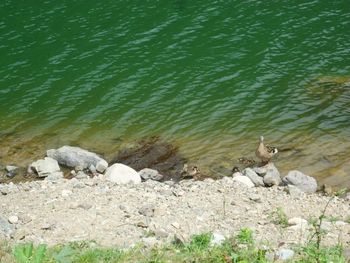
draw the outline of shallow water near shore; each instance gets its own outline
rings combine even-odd
[[[350,6],[347,1],[315,1],[299,4],[283,1],[277,4],[258,1],[237,4],[230,2],[225,3],[176,1],[125,3],[117,1],[70,1],[35,3],[21,3],[11,0],[0,3],[0,163],[25,165],[44,155],[47,149],[65,144],[78,145],[103,154],[109,158],[121,147],[146,136],[158,135],[179,146],[182,153],[205,170],[220,170],[220,166],[229,167],[240,156],[253,156],[258,138],[262,133],[269,143],[281,149],[275,165],[284,173],[291,169],[298,169],[334,185],[350,186],[350,148]]]

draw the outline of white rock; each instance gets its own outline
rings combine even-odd
[[[295,217],[288,220],[289,227],[288,228],[288,229],[298,231],[305,231],[308,227],[308,223],[306,219],[300,218]]]
[[[239,182],[239,183],[244,185],[248,187],[249,188],[250,188],[254,187],[254,183],[246,176],[235,176],[234,178],[233,176],[233,181]]]
[[[276,256],[278,260],[285,261],[292,259],[294,257],[295,253],[293,250],[284,248],[279,249],[276,253]]]
[[[18,223],[19,219],[17,216],[13,215],[8,218],[9,223],[14,224]]]
[[[99,173],[103,173],[108,167],[108,165],[107,161],[106,161],[102,159],[102,161],[101,159],[98,163],[97,161],[96,168],[96,169]]]
[[[61,194],[62,196],[63,197],[67,197],[71,195],[72,193],[72,191],[68,190],[62,190]]]
[[[103,169],[106,165],[107,162],[96,154],[88,151],[79,147],[65,146],[58,149],[51,149],[47,151],[47,156],[52,158],[56,160],[61,164],[70,167],[80,167],[83,169],[87,169],[90,165],[94,165],[98,171]]]
[[[38,175],[40,177],[46,177],[50,175],[62,175],[63,177],[63,173],[60,170],[60,168],[57,161],[54,159],[49,157],[45,157],[45,158],[32,163],[30,166]]]
[[[11,165],[7,165],[5,168],[6,171],[10,173],[11,172],[13,172],[19,168],[16,166]]]
[[[222,235],[218,233],[213,233],[213,234],[210,241],[210,246],[218,246],[222,245],[225,240],[225,237]]]
[[[133,169],[130,167],[120,163],[116,163],[109,167],[107,169],[105,173],[106,180],[119,184],[123,184],[132,183],[137,184],[141,183],[141,178],[139,174]]]
[[[299,225],[306,224],[306,225],[308,224],[307,220],[306,220],[302,218],[295,217],[291,218],[288,220],[288,224],[291,225]]]
[[[231,175],[233,176],[231,177],[242,176],[244,175],[240,172],[235,172]]]

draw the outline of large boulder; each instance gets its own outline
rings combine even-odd
[[[39,177],[43,177],[52,176],[54,177],[59,176],[63,176],[63,173],[62,173],[58,164],[57,160],[54,159],[49,157],[45,157],[44,159],[38,160],[30,165],[30,169],[35,172],[38,176]]]
[[[119,184],[123,184],[132,183],[137,184],[141,183],[141,178],[138,172],[126,165],[119,163],[115,163],[117,164],[114,164],[108,168],[107,169],[105,175],[106,180]]]
[[[254,184],[256,186],[264,186],[264,184],[263,177],[259,176],[254,170],[248,167],[249,168],[247,168],[243,170],[243,175],[247,176]]]
[[[288,175],[283,178],[283,182],[288,185],[293,185],[300,189],[302,191],[306,193],[313,193],[317,191],[317,181],[312,177],[306,175],[299,171],[295,170],[288,172]]]
[[[81,167],[84,169],[88,169],[91,165],[95,166],[97,171],[102,173],[108,167],[108,163],[102,158],[96,154],[88,151],[79,147],[64,146],[58,149],[51,149],[47,151],[47,156],[52,158],[58,161],[58,163],[69,167]]]

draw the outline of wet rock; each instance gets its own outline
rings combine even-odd
[[[108,163],[104,159],[100,157],[96,154],[88,151],[79,147],[65,146],[58,149],[51,149],[47,151],[47,156],[52,158],[58,161],[58,163],[69,167],[75,167],[79,166],[84,169],[88,169],[90,165],[94,165],[99,172],[103,172],[103,167],[107,167]]]
[[[160,174],[157,170],[146,168],[144,168],[138,172],[142,179],[146,181],[149,180],[161,181],[162,180],[164,176]]]
[[[62,175],[63,177],[63,173],[60,170],[60,168],[57,161],[54,159],[49,157],[45,157],[45,158],[32,163],[30,166],[30,167],[38,176],[39,177],[46,177],[50,175]]]
[[[249,188],[251,188],[255,186],[253,182],[252,183],[251,179],[246,176],[235,176],[234,178],[233,176],[233,181],[238,182],[243,185],[244,185]]]
[[[122,163],[129,166],[138,171],[147,168],[153,169],[157,171],[164,176],[163,181],[172,179],[176,181],[179,181],[181,177],[181,172],[184,165],[187,162],[185,158],[180,155],[177,147],[168,143],[164,142],[158,137],[151,137],[138,142],[135,147],[128,148],[121,151],[118,154],[111,163]]]
[[[288,175],[283,178],[283,182],[288,185],[293,185],[300,189],[302,191],[306,193],[313,193],[317,191],[317,181],[312,177],[306,175],[299,171],[295,170],[288,172]]]
[[[259,176],[254,170],[250,168],[247,168],[243,170],[243,175],[247,176],[254,184],[256,186],[264,186],[265,184],[264,185],[263,177]]]
[[[268,163],[266,166],[266,172],[263,179],[265,185],[267,186],[280,185],[282,181],[281,178],[281,177],[279,172],[273,163]]]
[[[123,184],[132,183],[137,184],[141,183],[141,178],[139,174],[133,169],[132,168],[120,163],[115,163],[117,164],[114,164],[108,168],[107,169],[105,174],[106,180],[119,184]]]
[[[11,178],[15,177],[18,173],[19,167],[11,165],[7,165],[5,168],[6,172],[6,176],[10,178]]]

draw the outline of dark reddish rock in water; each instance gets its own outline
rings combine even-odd
[[[163,181],[172,179],[178,182],[181,178],[181,172],[185,163],[186,163],[186,159],[179,153],[178,147],[175,146],[169,143],[165,142],[158,137],[151,137],[142,140],[137,143],[134,147],[124,149],[119,152],[117,156],[113,159],[111,163],[122,163],[129,166],[138,171],[145,168],[149,168],[157,170],[160,174],[164,175]]]

